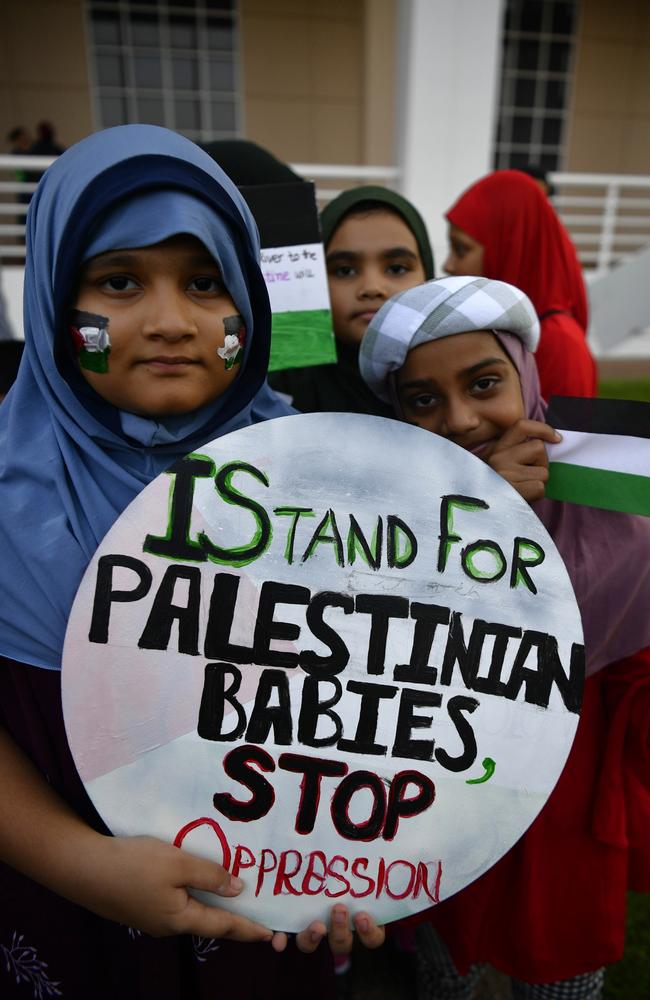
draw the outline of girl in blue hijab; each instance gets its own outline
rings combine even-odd
[[[186,139],[154,126],[125,126],[93,135],[62,155],[43,177],[29,210],[25,280],[25,350],[17,381],[0,408],[0,764],[3,777],[0,840],[0,986],[2,997],[112,998],[122,995],[169,1000],[204,997],[303,996],[307,981],[312,997],[328,996],[329,964],[324,954],[278,953],[265,944],[232,945],[221,938],[250,942],[272,941],[272,931],[220,909],[206,907],[187,894],[187,885],[231,897],[242,888],[222,867],[149,838],[111,838],[86,795],[70,756],[61,713],[60,668],[67,617],[82,574],[106,531],[142,488],[177,459],[217,436],[260,420],[291,412],[265,385],[270,339],[270,307],[259,263],[256,225],[237,190],[210,157]]]

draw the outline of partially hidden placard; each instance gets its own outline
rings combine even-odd
[[[271,352],[269,366],[270,371],[337,362],[331,316],[327,277],[314,186],[312,181],[282,184],[248,186],[240,188],[258,223],[262,245],[261,266],[269,294],[273,316]]]
[[[517,841],[542,808],[566,762],[578,720],[584,670],[581,623],[567,572],[553,542],[531,508],[486,464],[442,438],[399,422],[361,415],[312,414],[286,417],[237,431],[181,460],[142,491],[107,534],[88,567],[74,603],[64,648],[63,697],[66,728],[76,765],[95,806],[115,835],[149,834],[224,864],[246,883],[242,895],[233,901],[197,894],[281,930],[297,931],[343,900],[353,912],[370,910],[380,922],[406,916],[445,899],[485,872]]]

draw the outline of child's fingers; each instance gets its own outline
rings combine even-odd
[[[492,460],[502,460],[507,458],[514,464],[518,464],[524,466],[530,466],[535,465],[544,466],[548,466],[548,457],[545,445],[540,439],[529,439],[516,445],[511,446],[506,449],[496,449],[492,456]]]
[[[207,891],[226,898],[237,896],[243,888],[243,884],[240,879],[232,875],[220,865],[194,856],[186,852],[181,852],[182,863],[177,882],[178,886],[190,886],[196,889]]]
[[[380,947],[384,943],[385,937],[385,928],[376,924],[374,920],[369,914],[363,912],[358,914],[354,918],[354,925],[361,941],[366,948],[373,949]]]
[[[177,933],[189,933],[210,938],[223,938],[243,942],[253,942],[272,941],[274,935],[271,930],[244,917],[219,908],[210,907],[197,900],[193,897],[189,897]]]
[[[328,939],[331,949],[334,954],[346,954],[351,952],[353,943],[353,934],[351,929],[347,907],[341,904],[338,904],[333,907],[331,915]]]
[[[533,439],[550,443],[557,443],[562,440],[562,435],[549,425],[540,421],[525,419],[520,419],[507,430],[493,448],[491,453],[495,454],[500,451]]]
[[[286,948],[288,943],[288,935],[284,932],[274,931],[271,942],[273,950],[279,953],[283,952]]]
[[[296,935],[296,944],[299,950],[305,953],[313,953],[327,934],[327,927],[322,921],[313,921],[307,928]]]

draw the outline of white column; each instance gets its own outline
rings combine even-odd
[[[446,225],[443,214],[461,192],[475,180],[490,170],[496,123],[502,31],[503,0],[398,0],[397,153],[397,162],[402,172],[401,190],[419,209],[428,225],[434,249],[437,275],[442,275],[442,264],[446,255]]]

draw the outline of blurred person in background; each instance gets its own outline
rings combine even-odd
[[[582,270],[573,244],[551,205],[535,180],[521,171],[501,169],[486,176],[467,189],[446,213],[450,251],[443,267],[448,274],[478,276],[505,281],[521,289],[533,302],[541,326],[541,340],[535,356],[544,400],[554,395],[594,396],[597,392],[597,368],[586,341],[588,306]]]
[[[64,151],[64,147],[60,145],[56,142],[56,134],[54,126],[49,121],[41,121],[37,126],[36,132],[37,136],[36,140],[29,150],[30,155],[49,156],[60,156]]]
[[[338,360],[336,364],[292,369],[274,374],[268,379],[273,388],[290,396],[294,406],[304,412],[353,412],[392,417],[392,409],[375,397],[359,374],[358,357],[361,340],[370,321],[379,309],[392,295],[432,278],[434,274],[433,254],[425,224],[417,209],[406,199],[397,193],[378,186],[361,186],[344,192],[328,204],[321,213],[321,223]]]

